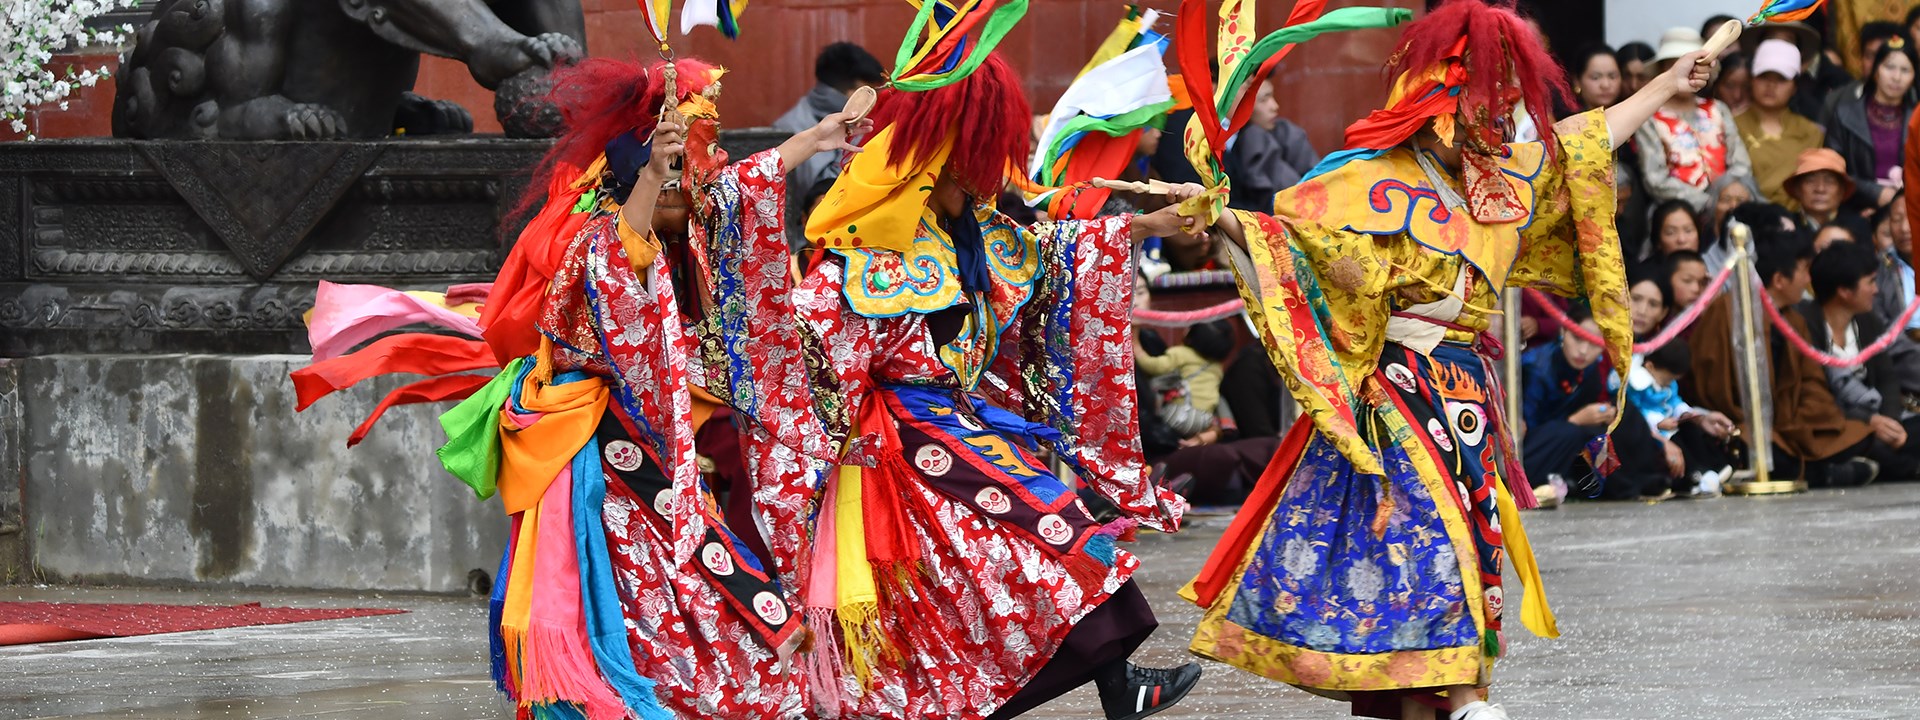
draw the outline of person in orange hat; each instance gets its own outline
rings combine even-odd
[[[1812,230],[1817,230],[1831,222],[1838,216],[1841,206],[1855,191],[1855,183],[1848,174],[1846,161],[1835,151],[1827,148],[1816,148],[1801,153],[1795,171],[1783,184],[1783,189],[1800,208],[1802,223]]]

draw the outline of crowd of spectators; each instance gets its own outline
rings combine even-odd
[[[1523,302],[1520,440],[1525,472],[1544,506],[1570,499],[1656,500],[1717,495],[1728,482],[1751,478],[1754,453],[1766,452],[1775,477],[1802,478],[1816,487],[1917,479],[1920,457],[1920,319],[1905,312],[1915,293],[1901,169],[1907,124],[1916,107],[1918,7],[1900,22],[1868,22],[1846,57],[1813,26],[1798,22],[1764,25],[1722,56],[1715,80],[1698,96],[1670,101],[1630,137],[1616,139],[1619,230],[1627,267],[1632,329],[1639,341],[1672,337],[1614,369],[1595,339],[1599,331],[1581,303],[1530,293]],[[1285,388],[1238,317],[1167,332],[1143,326],[1135,342],[1144,447],[1156,469],[1203,504],[1235,504],[1251,487],[1280,443]],[[1231,206],[1260,210],[1317,164],[1322,156],[1263,83],[1249,124],[1229,140],[1223,168],[1232,179]],[[1699,29],[1676,26],[1654,42],[1592,48],[1573,56],[1568,73],[1574,96],[1561,115],[1606,107],[1625,98],[1692,50],[1725,18],[1715,17]],[[804,129],[840,107],[853,89],[885,82],[881,63],[860,47],[840,42],[823,50],[816,65],[817,85],[779,121],[783,129]],[[1737,223],[1751,229],[1748,256],[1759,286],[1795,339],[1761,320],[1742,327],[1720,277],[1736,257],[1731,234]],[[1124,179],[1198,180],[1180,145],[1149,128]],[[1747,438],[1748,405],[1733,369],[1749,341],[1758,348],[1772,427],[1767,439]],[[1146,308],[1152,277],[1222,270],[1215,253],[1203,246],[1164,256],[1149,247],[1135,301]],[[838,166],[824,159],[791,171],[792,207],[810,208],[832,183]],[[1115,194],[1107,213],[1153,210],[1154,199]],[[1593,438],[1610,426],[1611,465],[1596,473]],[[1001,206],[1018,221],[1032,221],[1035,212],[1010,195]],[[1849,363],[1888,331],[1893,344],[1863,363]],[[1169,114],[1162,127],[1184,127],[1187,110]],[[805,246],[795,222],[795,248]]]
[[[1920,322],[1902,319],[1915,293],[1901,168],[1907,128],[1915,110],[1915,32],[1920,29],[1920,7],[1900,21],[1871,22],[1861,28],[1850,62],[1813,26],[1798,22],[1765,25],[1721,58],[1715,81],[1697,97],[1673,100],[1618,148],[1619,229],[1626,258],[1633,332],[1641,343],[1669,334],[1671,341],[1632,356],[1628,368],[1612,368],[1593,340],[1598,330],[1578,304],[1529,294],[1524,310],[1523,459],[1537,498],[1549,506],[1569,498],[1644,500],[1717,495],[1730,480],[1751,478],[1752,455],[1765,451],[1774,477],[1803,479],[1815,487],[1917,479],[1920,461]],[[1700,29],[1670,28],[1655,43],[1589,49],[1569,71],[1580,110],[1607,106],[1693,49],[1725,18],[1713,18]],[[1795,338],[1775,329],[1758,306],[1759,320],[1747,327],[1712,281],[1732,260],[1735,223],[1751,229],[1749,257],[1765,298]],[[1763,401],[1744,397],[1735,371],[1750,341],[1761,359]],[[1596,446],[1584,442],[1614,423],[1610,472],[1595,472]],[[1749,405],[1771,407],[1769,438],[1746,437]],[[1864,362],[1855,362],[1889,332],[1892,343]]]

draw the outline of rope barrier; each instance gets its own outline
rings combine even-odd
[[[1637,355],[1646,353],[1664,346],[1675,339],[1695,322],[1725,287],[1738,263],[1741,254],[1735,253],[1713,279],[1701,296],[1678,317],[1652,339],[1632,345],[1632,352]],[[1605,347],[1605,342],[1601,337],[1584,329],[1574,322],[1546,295],[1538,290],[1529,288],[1525,291],[1540,305],[1546,313],[1567,331],[1587,342]]]
[[[1873,343],[1863,348],[1853,358],[1841,358],[1818,350],[1798,334],[1781,315],[1770,295],[1762,289],[1758,293],[1771,323],[1776,330],[1784,335],[1789,343],[1798,352],[1824,367],[1846,369],[1858,367],[1887,349],[1900,337],[1920,306],[1920,302],[1910,300],[1906,309],[1887,329],[1885,333]]]
[[[1244,311],[1244,302],[1238,298],[1216,305],[1189,311],[1161,311],[1145,309],[1135,309],[1132,313],[1135,324],[1156,327],[1177,328],[1212,322],[1232,317]]]

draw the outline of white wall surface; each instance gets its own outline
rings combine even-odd
[[[1724,14],[1744,19],[1762,4],[1757,0],[1606,0],[1606,43],[1615,47],[1637,40],[1657,48],[1660,35],[1668,28],[1682,26],[1698,29],[1707,18],[1716,14]],[[1597,0],[1561,0],[1567,2],[1593,2]]]

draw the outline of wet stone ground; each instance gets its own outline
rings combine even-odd
[[[1545,642],[1514,628],[1512,652],[1497,672],[1494,696],[1519,720],[1723,720],[1737,718],[1875,719],[1920,717],[1920,484],[1777,498],[1577,505],[1527,516],[1564,637]],[[44,588],[0,588],[0,599],[96,602],[231,603],[333,607],[400,607],[403,615],[93,641],[0,648],[0,718],[511,718],[485,677],[484,607],[479,599],[277,592]],[[1199,613],[1175,596],[1228,522],[1222,515],[1200,518],[1187,534],[1145,537],[1136,547],[1146,562],[1140,578],[1161,615],[1162,629],[1135,658],[1145,665],[1185,662],[1184,647]],[[1342,705],[1211,663],[1199,689],[1162,718],[1342,718]],[[1034,718],[1097,718],[1098,700],[1084,688],[1032,714]]]

